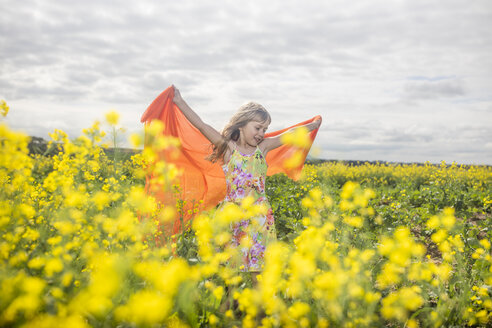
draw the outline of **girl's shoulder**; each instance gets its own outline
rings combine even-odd
[[[258,147],[264,157],[266,157],[266,155],[268,151],[267,145],[264,141],[263,139],[263,141],[259,143],[257,147]]]

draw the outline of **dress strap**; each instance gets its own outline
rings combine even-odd
[[[242,156],[246,157],[250,157],[255,154],[258,150],[262,153],[261,148],[260,150],[259,146],[256,146],[255,150],[249,154],[245,154],[240,151],[242,150],[239,150],[236,143],[232,141],[231,141],[233,145],[233,152],[236,151],[238,153]]]

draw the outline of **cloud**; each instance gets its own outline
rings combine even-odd
[[[462,81],[454,79],[448,79],[440,78],[436,79],[430,78],[422,81],[416,81],[408,82],[404,87],[404,97],[411,100],[445,98],[461,96],[466,96],[465,88]]]
[[[436,121],[431,125],[406,124],[402,122],[399,126],[388,126],[383,122],[374,122],[370,125],[346,121],[333,121],[328,126],[323,124],[319,136],[320,147],[323,151],[321,157],[332,159],[357,160],[376,160],[414,162],[421,162],[430,161],[436,164],[443,160],[449,163],[454,161],[471,164],[481,164],[490,162],[492,155],[487,145],[492,138],[492,132],[486,124],[471,125],[463,124],[452,127],[448,127]]]
[[[70,130],[87,127],[107,109],[114,108],[120,111],[130,131],[138,129],[140,115],[156,96],[171,83],[177,84],[185,98],[199,114],[219,129],[242,102],[253,100],[263,103],[273,116],[272,129],[280,128],[318,114],[323,115],[325,131],[318,138],[328,155],[354,157],[424,159],[445,149],[450,157],[492,163],[492,159],[470,143],[485,140],[479,136],[470,137],[466,130],[459,129],[452,135],[461,148],[445,147],[444,131],[435,132],[437,121],[447,128],[466,125],[472,130],[481,129],[483,122],[491,121],[492,45],[492,9],[486,0],[451,0],[445,7],[438,1],[347,1],[284,0],[236,2],[232,1],[132,1],[126,0],[70,2],[66,1],[4,0],[0,30],[0,97],[10,102],[14,117],[31,117],[33,109],[42,114],[26,126],[21,119],[9,121],[15,127],[25,127],[32,135],[60,123],[60,110],[67,114],[62,120]],[[473,150],[465,154],[462,149]]]

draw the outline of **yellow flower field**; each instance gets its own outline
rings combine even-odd
[[[109,158],[101,145],[106,137],[97,122],[74,141],[62,131],[54,131],[48,152],[42,156],[28,153],[29,138],[0,124],[0,177],[3,182],[0,194],[0,326],[19,327],[360,327],[404,327],[489,326],[492,322],[492,260],[491,253],[492,171],[490,167],[447,165],[406,165],[325,163],[305,166],[302,180],[295,182],[281,175],[268,178],[268,192],[275,214],[280,240],[267,248],[265,267],[254,285],[249,274],[233,271],[226,265],[235,250],[227,248],[230,223],[239,217],[263,211],[246,201],[241,207],[227,205],[222,213],[211,211],[197,214],[191,225],[179,235],[169,237],[164,245],[156,245],[156,240],[163,238],[161,228],[181,209],[179,199],[175,207],[160,206],[144,192],[145,176],[151,170],[170,188],[179,170],[165,163],[155,163],[156,153],[164,147],[177,147],[177,142],[159,135],[160,125],[151,126],[147,133],[155,141],[142,152],[127,159],[117,154]],[[115,141],[119,116],[113,111],[107,117]],[[132,136],[134,144],[141,143],[142,137]]]

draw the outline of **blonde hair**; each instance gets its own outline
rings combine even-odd
[[[221,134],[223,138],[221,143],[218,145],[213,145],[213,152],[207,159],[213,162],[220,160],[222,160],[227,148],[229,141],[237,141],[240,136],[240,129],[250,122],[253,121],[262,122],[268,122],[269,125],[271,121],[270,115],[262,105],[254,102],[248,102],[240,107],[236,113],[232,117],[229,122],[224,128]]]

